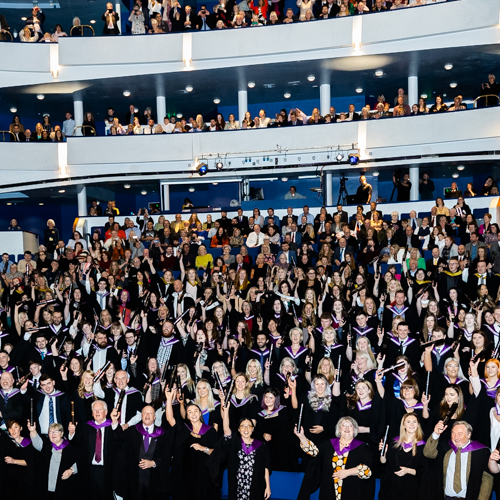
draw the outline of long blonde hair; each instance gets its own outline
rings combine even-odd
[[[404,426],[407,419],[413,416],[417,419],[418,425],[413,441],[412,446],[412,455],[415,456],[417,451],[417,443],[423,440],[424,435],[417,415],[413,412],[411,413],[406,413],[402,418],[400,426],[400,432],[399,439],[395,440],[394,448],[401,448],[406,441],[407,437],[407,432]]]
[[[201,408],[201,398],[198,391],[198,388],[201,383],[203,383],[207,386],[208,390],[208,394],[207,399],[208,400],[207,411],[212,412],[215,408],[215,403],[212,389],[208,380],[203,378],[197,382],[195,390],[195,397],[194,402],[197,406]]]
[[[95,373],[91,370],[87,370],[82,373],[82,374],[80,378],[80,382],[77,389],[77,392],[80,398],[83,399],[85,398],[84,393],[85,395],[85,390],[84,379],[85,375],[90,375],[93,379],[95,375]],[[94,393],[93,399],[96,400],[97,398]]]

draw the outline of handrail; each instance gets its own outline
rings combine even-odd
[[[8,130],[0,130],[0,132],[2,135],[2,141],[5,142],[5,135],[6,133],[9,134],[14,137],[15,140],[15,135],[12,131]]]
[[[95,32],[92,26],[90,25],[75,25],[74,27],[73,25],[70,31],[70,37],[73,36],[72,33],[75,28],[90,28],[92,31],[92,36],[95,36]],[[76,35],[79,36],[84,36],[84,29],[81,29],[81,35]]]
[[[498,95],[494,94],[489,94],[480,96],[473,100],[474,108],[477,108],[477,101],[481,99],[486,98],[486,106],[488,106],[488,97],[495,97],[493,98],[497,99],[497,104],[500,104],[500,98]]]
[[[96,132],[95,128],[89,125],[80,125],[82,126],[77,126],[74,128],[72,136],[75,136],[75,133],[77,129],[82,129],[82,132],[84,128],[90,128],[93,135],[96,136]]]
[[[4,31],[0,32],[2,33],[5,33],[9,35],[11,39],[12,42],[14,39],[14,38],[10,31],[6,30]]]

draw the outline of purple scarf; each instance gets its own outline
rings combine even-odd
[[[88,421],[87,424],[95,428],[95,429],[99,429],[113,425],[112,424],[112,420],[110,419],[108,419],[99,424],[92,420],[93,421]]]
[[[337,455],[340,455],[351,451],[364,444],[363,442],[356,439],[353,439],[349,445],[346,448],[340,449],[340,438],[334,438],[336,439],[331,439],[331,443]]]
[[[60,443],[62,444],[59,445],[55,445],[57,444],[51,442],[52,448],[57,451],[62,450],[67,446],[69,445],[69,441],[65,439]]]
[[[466,446],[461,449],[461,452],[464,453],[471,452],[486,448],[486,446],[485,446],[480,443],[476,441],[470,441],[470,443]],[[450,439],[449,444],[452,450],[456,453],[458,450],[451,440]]]
[[[203,435],[208,431],[210,430],[212,426],[202,423],[201,427],[198,433],[197,434],[201,436],[202,435]],[[197,433],[193,430],[193,426],[191,424],[185,423],[185,426],[190,430],[188,431],[193,432],[196,434]]]
[[[247,455],[251,454],[252,452],[257,450],[263,443],[260,441],[256,439],[254,439],[252,443],[248,446],[244,442],[242,438],[241,439],[241,445],[243,452]]]

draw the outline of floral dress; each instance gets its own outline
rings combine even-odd
[[[247,453],[242,449],[238,451],[238,456],[240,464],[238,469],[236,478],[237,480],[237,500],[249,500],[250,496],[250,488],[251,486],[255,461],[255,449],[249,453]],[[242,446],[250,446],[248,445],[242,444]]]

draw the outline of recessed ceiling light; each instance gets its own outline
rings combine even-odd
[[[255,82],[248,82],[248,87],[250,88],[254,88],[255,86]]]
[[[186,91],[187,92],[191,92],[193,91],[193,87],[189,85],[188,86],[187,85],[185,89]]]
[[[145,190],[141,191],[142,196],[143,195],[146,195],[148,193],[146,192],[148,191]]]
[[[464,165],[459,165],[457,168],[457,170],[462,171],[466,168],[465,167]]]
[[[291,94],[289,93],[285,93],[284,96],[285,99],[287,99],[291,97]]]
[[[375,177],[378,177],[380,175],[378,171],[376,171],[371,174]]]
[[[459,177],[459,174],[457,173],[453,173],[452,175],[452,179],[453,178],[455,179]]]
[[[288,180],[288,178],[287,177],[283,177],[280,179],[284,182],[287,182]]]
[[[194,187],[190,187],[188,190],[190,193],[195,192],[195,188]]]
[[[179,119],[181,119],[183,115],[180,113],[179,113],[175,115],[177,116],[176,117]]]
[[[90,19],[90,24],[95,24],[96,22],[96,20],[92,19],[91,21]]]
[[[380,77],[384,75],[384,74],[383,70],[378,70],[375,72],[375,76]]]
[[[363,91],[363,89],[359,87],[357,88],[356,89],[356,93],[362,93]]]
[[[447,64],[445,64],[444,68],[449,71],[450,70],[453,68],[453,64],[449,63]]]
[[[11,202],[7,202],[6,205],[10,205],[9,206],[13,204]]]
[[[219,98],[215,98],[213,102],[216,104],[219,104],[221,102]]]
[[[424,93],[423,95],[422,93],[420,97],[424,99],[425,99],[429,96],[428,95]]]
[[[447,97],[447,95],[448,94],[444,93],[443,92],[442,97]]]
[[[315,76],[313,75],[309,75],[307,78],[307,80],[311,82],[315,81]]]
[[[218,182],[213,182],[212,185],[216,186],[217,184],[218,186]]]
[[[38,100],[42,100],[46,97],[42,94],[38,94],[37,97]]]
[[[17,108],[15,107],[11,107],[10,110],[12,113],[16,113],[17,112]]]
[[[63,189],[58,191],[60,193],[65,193],[65,190]]]
[[[21,17],[22,22],[23,21],[27,21],[27,17]]]
[[[453,82],[451,84],[450,82],[450,86],[451,88],[455,88],[457,87],[457,83]]]
[[[42,202],[40,202],[39,205],[42,206],[45,204]]]
[[[124,187],[126,189],[130,189],[131,185],[130,187],[130,184],[125,184]]]
[[[125,97],[129,97],[131,94],[131,92],[127,90],[125,90],[124,92],[123,90],[123,94]]]

